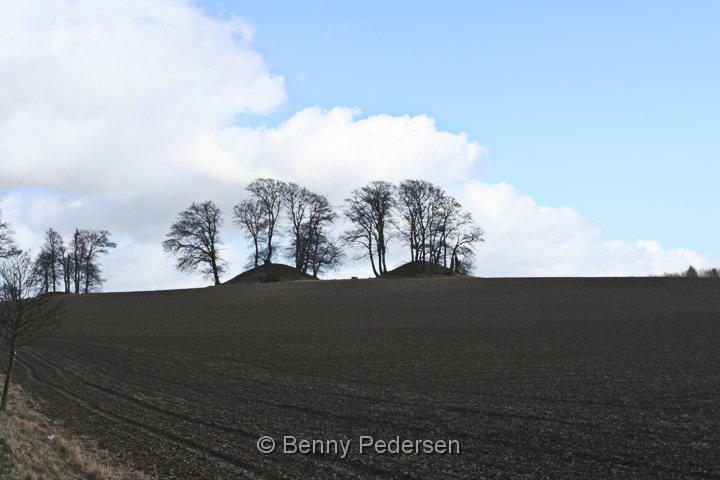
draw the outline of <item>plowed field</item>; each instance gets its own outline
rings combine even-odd
[[[45,342],[21,352],[16,370],[19,382],[46,401],[47,413],[160,478],[207,479],[374,478],[720,478],[720,282],[713,279],[657,278],[613,279],[429,279],[361,280],[230,285],[196,290],[99,294],[64,297],[70,313],[63,329]],[[460,453],[380,453],[358,450],[361,435],[386,440],[458,440]],[[333,452],[283,453],[283,436],[312,440],[351,441],[346,459]],[[263,434],[275,438],[277,448],[273,454],[259,454],[255,443]]]

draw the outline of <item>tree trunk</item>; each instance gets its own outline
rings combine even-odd
[[[381,274],[388,272],[385,265],[385,243],[383,227],[378,227],[377,245],[376,249],[378,258],[378,267]]]
[[[90,279],[90,273],[91,271],[90,264],[89,260],[86,264],[85,269],[86,274],[85,275],[85,281],[84,292],[85,294],[89,293]]]
[[[377,271],[375,265],[374,258],[374,254],[372,248],[372,242],[371,239],[368,243],[369,256],[371,263],[372,269],[375,276],[375,277],[379,277],[380,276]]]
[[[56,291],[57,278],[56,267],[56,261],[57,261],[54,257],[53,262],[51,267],[52,283],[53,293],[57,292]]]
[[[268,245],[266,257],[266,263],[271,263],[272,259],[273,250],[272,247],[272,241],[274,225],[272,225],[268,230],[268,240],[267,245]]]
[[[216,260],[214,254],[211,258],[211,266],[213,273],[214,281],[216,286],[221,284],[218,273],[218,269]]]
[[[70,265],[70,261],[68,257],[67,259],[63,259],[63,278],[65,291],[66,295],[71,293],[71,282]]]
[[[302,271],[303,260],[300,256],[301,240],[300,227],[296,225],[294,226],[295,242],[294,254],[295,262],[295,266],[298,271]]]
[[[459,244],[456,244],[453,248],[452,252],[451,253],[451,261],[450,272],[448,273],[459,273],[458,266],[458,257],[457,252],[459,248]]]
[[[10,350],[10,357],[8,365],[6,372],[6,376],[3,389],[2,396],[0,403],[0,411],[6,411],[7,402],[11,380],[11,376],[13,367],[15,362],[16,354],[16,339],[13,337]]]

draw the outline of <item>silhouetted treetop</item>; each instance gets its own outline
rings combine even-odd
[[[204,275],[214,280],[215,285],[220,285],[220,276],[225,270],[225,262],[219,257],[218,246],[222,244],[218,229],[222,224],[221,210],[210,200],[200,203],[193,202],[190,207],[180,213],[176,221],[172,223],[167,238],[163,243],[163,247],[166,252],[177,255],[176,269],[185,272],[199,271]]]

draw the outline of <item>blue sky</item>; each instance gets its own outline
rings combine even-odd
[[[107,291],[203,286],[207,280],[178,273],[160,246],[174,217],[193,201],[213,200],[227,213],[222,233],[231,276],[241,272],[248,254],[247,241],[232,224],[228,211],[247,195],[243,187],[261,175],[293,181],[325,195],[338,208],[351,191],[372,180],[418,178],[434,181],[456,197],[486,232],[485,243],[477,247],[477,276],[644,275],[720,265],[720,227],[717,220],[720,137],[720,2],[666,2],[419,2],[245,2],[234,0],[126,0],[117,3],[92,0],[27,0],[0,3],[0,207],[20,246],[36,253],[49,226],[68,238],[75,227],[110,229],[119,246],[104,262]],[[370,275],[368,264],[350,261],[333,276]],[[389,248],[390,269],[406,260],[406,247],[396,242]]]
[[[238,121],[274,124],[305,107],[316,105],[327,108],[339,105],[358,107],[366,114],[427,114],[437,120],[438,128],[455,132],[464,131],[489,149],[475,171],[480,178],[506,181],[544,205],[569,205],[603,227],[604,236],[628,240],[655,238],[665,247],[687,247],[703,253],[714,263],[720,263],[720,222],[713,210],[720,202],[720,3],[708,1],[559,2],[555,1],[455,2],[252,2],[212,0],[201,4],[215,15],[241,15],[255,27],[255,44],[273,70],[285,76],[289,100],[269,118],[242,118]]]

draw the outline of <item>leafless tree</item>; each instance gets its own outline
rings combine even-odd
[[[451,272],[456,272],[466,274],[470,274],[473,266],[474,252],[473,245],[479,242],[483,242],[484,231],[479,227],[472,224],[472,219],[469,213],[462,219],[467,223],[461,223],[458,228],[454,229],[448,237],[448,244],[450,251],[451,264],[448,267]]]
[[[255,267],[259,266],[264,250],[263,244],[266,231],[265,217],[261,203],[258,199],[247,199],[234,206],[233,211],[233,223],[246,233],[246,235],[252,243],[254,248],[251,265]]]
[[[387,272],[386,259],[387,245],[391,235],[387,228],[392,220],[392,211],[394,203],[394,185],[384,181],[374,181],[366,186],[352,192],[351,197],[346,199],[344,213],[348,220],[352,222],[354,228],[346,233],[345,240],[350,245],[360,246],[365,252],[359,258],[369,257],[374,275],[379,276]]]
[[[249,184],[247,189],[259,203],[263,214],[263,224],[265,228],[264,238],[267,242],[264,251],[264,261],[270,263],[274,253],[274,237],[276,234],[276,227],[278,223],[282,209],[285,197],[287,185],[283,182],[279,180],[267,178],[258,178]]]
[[[76,228],[69,245],[70,268],[72,281],[74,286],[74,293],[87,293],[101,286],[103,282],[101,266],[99,262],[99,257],[109,253],[109,248],[115,248],[116,244],[109,239],[110,234],[107,230],[81,229]]]
[[[296,269],[303,273],[310,271],[316,276],[324,268],[337,266],[341,258],[340,249],[336,242],[332,242],[327,236],[327,230],[337,216],[330,205],[326,197],[312,192],[294,183],[287,184],[285,201],[288,217],[290,221],[290,230],[291,240],[287,255],[294,261]]]
[[[42,292],[47,293],[51,291],[50,283],[51,275],[50,263],[47,252],[41,250],[36,259],[33,266],[33,273],[37,278]]]
[[[457,272],[468,269],[473,255],[473,244],[483,241],[484,230],[474,224],[471,214],[462,211],[462,206],[454,197],[444,194],[434,206],[429,238],[430,254],[431,265],[441,265],[447,268],[452,272]]]
[[[74,277],[74,269],[73,258],[69,248],[64,248],[62,252],[61,260],[62,262],[63,286],[65,293],[71,293],[72,280]]]
[[[64,264],[63,260],[65,249],[61,235],[51,228],[46,231],[45,238],[45,242],[35,262],[35,271],[42,281],[42,286],[45,292],[56,292],[58,283],[60,282]]]
[[[701,276],[707,278],[720,278],[720,271],[716,268],[711,268],[703,271]]]
[[[77,227],[69,243],[68,250],[68,255],[70,259],[72,276],[71,275],[71,280],[74,287],[74,293],[77,294],[81,293],[81,286],[84,282],[84,277],[85,273],[83,266],[87,247],[84,236],[80,230]]]
[[[225,263],[219,256],[218,246],[222,244],[218,230],[222,223],[221,211],[212,201],[199,203],[193,202],[190,207],[180,213],[177,220],[171,224],[171,229],[162,245],[166,252],[178,255],[176,266],[178,270],[186,272],[193,272],[198,270],[207,277],[214,280],[215,285],[220,285],[220,276],[226,269]]]
[[[307,268],[303,273],[310,273],[316,277],[323,271],[337,269],[343,262],[344,254],[340,246],[340,242],[331,239],[321,233],[314,236],[312,243],[312,247],[308,253],[306,264]]]
[[[0,265],[0,336],[7,342],[9,359],[6,371],[6,375],[0,403],[0,411],[4,411],[7,405],[12,373],[18,350],[22,347],[40,339],[58,327],[63,313],[62,303],[56,297],[49,295],[42,295],[37,277],[33,273],[33,263],[29,255],[25,252],[14,250]]]
[[[438,217],[445,194],[442,189],[429,182],[422,180],[406,180],[401,182],[397,190],[397,196],[396,207],[399,214],[394,221],[400,238],[406,241],[410,248],[410,255],[411,261],[428,261],[430,255],[434,248],[433,240],[437,237],[436,226],[438,222]]]
[[[2,221],[2,213],[0,210],[0,258],[5,258],[13,249],[13,245],[12,232],[10,228],[9,224]]]
[[[291,245],[288,250],[289,254],[288,257],[294,260],[296,269],[302,272],[304,264],[306,266],[308,244],[305,238],[310,233],[307,227],[307,222],[310,208],[314,200],[315,195],[304,187],[302,187],[294,183],[290,183],[286,185],[285,196],[285,202],[287,211],[287,215],[290,222]]]
[[[455,198],[445,193],[441,188],[422,180],[405,180],[398,186],[396,206],[398,213],[395,223],[400,237],[406,241],[410,247],[412,261],[426,261],[429,268],[434,269],[439,266],[449,268],[451,272],[469,273],[474,255],[473,245],[483,240],[484,230],[474,225],[471,214],[462,211],[462,206]]]
[[[463,214],[461,204],[454,198],[448,195],[444,195],[435,206],[436,210],[433,215],[433,224],[431,228],[430,253],[430,260],[433,264],[448,267],[448,255],[450,247],[450,238],[458,232],[463,227],[472,223],[472,220],[469,214]]]

